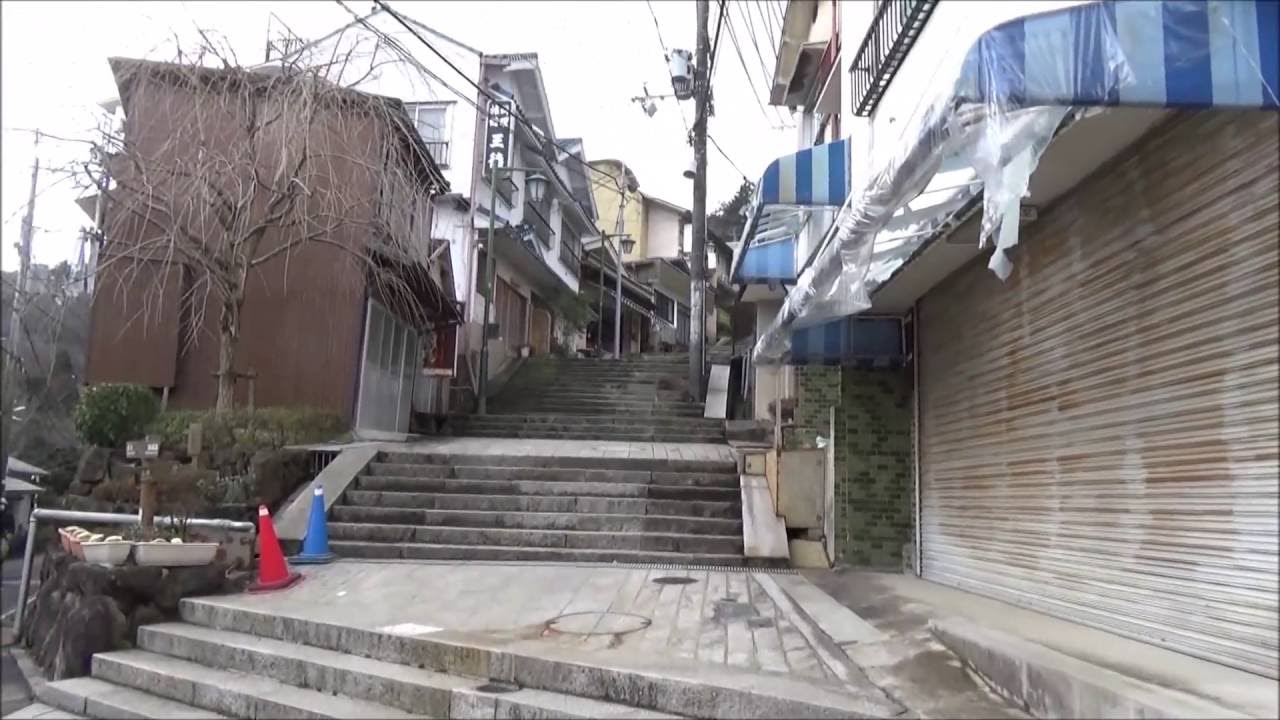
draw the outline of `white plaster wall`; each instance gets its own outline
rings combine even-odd
[[[682,239],[680,217],[678,213],[664,206],[653,203],[645,202],[647,246],[646,257],[653,258],[673,258],[678,257]]]
[[[755,419],[766,420],[770,419],[769,404],[777,398],[795,397],[793,370],[789,365],[755,365],[755,384],[753,394],[753,411]],[[781,309],[782,301],[765,301],[756,303],[756,327],[762,330],[771,324]]]
[[[448,166],[443,169],[452,191],[471,197],[472,163],[476,123],[475,92],[466,92],[470,86],[453,70],[392,18],[383,13],[369,20],[372,26],[392,37],[415,58],[418,64],[437,77],[446,79],[458,92],[437,81],[413,63],[404,60],[365,28],[358,25],[319,42],[306,52],[308,64],[332,62],[334,57],[350,57],[338,80],[367,92],[397,98],[406,103],[440,101],[452,103],[447,115],[451,148]],[[440,35],[419,29],[441,53],[472,79],[479,79],[480,55]]]

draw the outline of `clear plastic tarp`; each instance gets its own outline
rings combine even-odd
[[[869,288],[886,280],[924,241],[947,228],[972,199],[981,195],[980,247],[994,246],[987,266],[1003,280],[1013,268],[1007,252],[1018,242],[1020,205],[1040,158],[1064,119],[1077,107],[1123,104],[1182,107],[1276,107],[1274,88],[1261,58],[1267,53],[1261,9],[1252,16],[1235,7],[1217,12],[1211,4],[1166,1],[1162,3],[1095,3],[1023,18],[988,31],[974,44],[957,73],[941,84],[932,101],[911,120],[903,142],[862,187],[849,195],[813,261],[804,269],[773,323],[759,335],[753,360],[765,364],[785,361],[792,328],[814,326],[870,308]],[[1209,53],[1214,53],[1213,78],[1201,92],[1172,97],[1182,86],[1167,82],[1178,71],[1194,75],[1196,62],[1210,68]],[[1231,85],[1220,61],[1224,44],[1239,57],[1230,67]],[[1203,25],[1187,21],[1174,28],[1182,13],[1205,17]],[[1150,23],[1164,23],[1164,34],[1136,32]],[[1134,68],[1167,78],[1158,88]],[[1160,68],[1147,67],[1157,56]]]

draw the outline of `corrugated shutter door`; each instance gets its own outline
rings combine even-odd
[[[923,572],[927,578],[1271,677],[1277,677],[1278,341],[1277,115],[1273,113],[1181,114],[1139,141],[1121,160],[1091,177],[1025,231],[1010,279],[1001,284],[980,261],[962,270],[931,291],[919,304]]]

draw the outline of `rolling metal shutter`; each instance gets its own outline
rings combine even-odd
[[[1024,232],[1010,280],[1001,284],[985,266],[985,257],[956,273],[921,299],[919,310],[923,574],[926,578],[1274,678],[1277,674],[1278,345],[1278,185],[1276,113],[1181,113],[1143,138],[1116,161],[1086,180]]]

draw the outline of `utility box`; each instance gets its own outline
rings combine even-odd
[[[825,501],[825,449],[801,449],[782,451],[779,457],[777,497],[779,514],[783,517],[788,528],[822,529]]]
[[[766,453],[761,452],[757,453],[745,453],[744,474],[751,475],[766,475]]]

